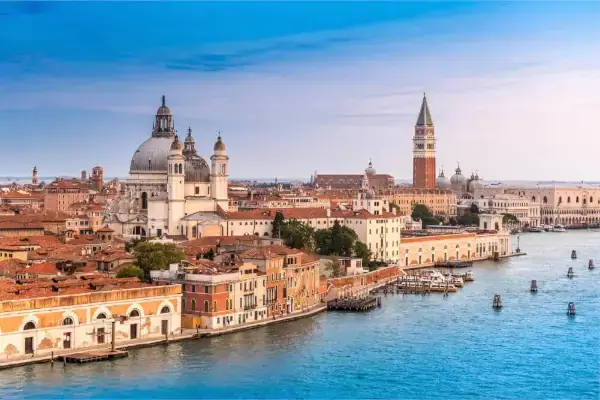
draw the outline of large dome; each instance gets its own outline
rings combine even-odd
[[[139,173],[167,173],[168,164],[167,159],[174,139],[170,137],[151,137],[142,143],[138,148],[134,154],[131,161],[130,170],[130,174]]]

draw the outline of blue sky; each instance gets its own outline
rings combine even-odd
[[[79,170],[102,164],[108,176],[127,176],[130,159],[139,144],[150,135],[153,116],[163,94],[174,113],[176,128],[183,133],[191,125],[201,155],[208,158],[219,129],[230,152],[232,177],[308,177],[312,172],[361,173],[371,157],[377,170],[402,178],[411,177],[411,139],[423,91],[427,92],[438,139],[438,165],[450,172],[459,160],[464,172],[478,171],[486,179],[598,180],[596,162],[600,145],[600,125],[594,120],[600,109],[600,3],[592,2],[428,2],[348,3],[336,2],[194,3],[52,2],[0,3],[0,120],[4,146],[0,147],[0,175],[28,175],[34,163],[42,176],[77,175]]]

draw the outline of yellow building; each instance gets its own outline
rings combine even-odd
[[[433,214],[436,215],[448,217],[456,215],[457,201],[456,196],[452,191],[443,189],[427,189],[405,188],[395,188],[378,192],[380,196],[398,207],[398,215],[402,216],[411,215],[413,207],[417,204],[421,204],[426,205]]]
[[[400,247],[402,256],[400,265],[406,267],[431,264],[436,262],[453,261],[469,261],[488,258],[497,255],[501,257],[510,254],[511,250],[510,243],[510,234],[502,225],[502,214],[480,214],[480,229],[474,232],[465,230],[447,234],[438,234],[423,236],[401,237]]]
[[[181,315],[181,289],[180,285],[154,286],[142,283],[137,278],[115,279],[98,278],[94,280],[58,279],[30,284],[20,285],[0,281],[0,360],[4,361],[32,355],[48,355],[54,351],[69,349],[83,349],[105,345],[110,346],[113,326],[115,327],[115,343],[163,337],[180,333]],[[117,318],[119,322],[112,324]]]

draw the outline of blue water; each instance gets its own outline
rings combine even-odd
[[[600,232],[571,232],[565,233],[522,234],[520,244],[530,255],[494,263],[480,263],[474,269],[476,280],[446,299],[434,294],[427,296],[385,296],[382,308],[367,314],[328,313],[308,319],[222,337],[133,351],[129,359],[81,366],[40,364],[0,372],[0,399],[67,398],[319,398],[478,399],[598,399],[600,395],[600,303],[599,299],[600,253]],[[498,312],[492,310],[491,303],[495,293],[503,296],[504,308]],[[577,316],[571,319],[565,315],[568,301],[576,302]],[[539,293],[529,294],[529,283],[537,278]],[[578,275],[573,279],[566,279],[566,270],[573,265]],[[587,271],[588,258],[596,258],[597,270]],[[577,249],[580,260],[570,261],[571,249]]]

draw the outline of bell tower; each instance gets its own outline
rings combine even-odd
[[[180,221],[185,215],[185,200],[184,187],[185,165],[185,158],[183,155],[183,146],[179,141],[177,135],[175,135],[170,150],[168,158],[167,193],[168,215],[168,233],[172,235],[183,234],[179,226]]]
[[[220,207],[227,211],[229,206],[228,195],[228,182],[229,170],[228,165],[229,157],[227,156],[226,147],[222,140],[220,133],[214,147],[213,155],[211,157],[210,191],[211,198],[212,197]]]
[[[436,146],[435,129],[428,106],[426,96],[424,92],[421,107],[415,127],[415,133],[413,139],[413,188],[435,188],[436,184]]]

